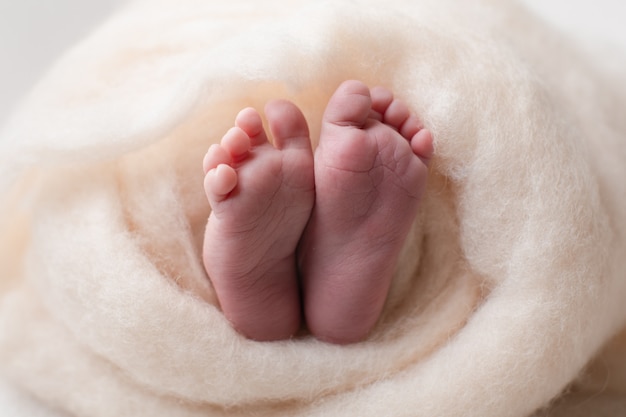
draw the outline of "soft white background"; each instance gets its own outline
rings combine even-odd
[[[88,34],[101,21],[123,4],[126,0],[0,0],[0,125],[4,122],[19,101],[58,56],[71,45]],[[546,18],[558,26],[585,41],[595,40],[620,45],[626,51],[626,0],[524,0]],[[34,416],[48,415],[11,388],[0,377],[0,415],[9,417]]]
[[[7,115],[14,107],[21,97],[29,90],[33,83],[43,75],[46,69],[66,49],[78,40],[86,36],[96,25],[124,3],[124,0],[0,0],[0,123],[6,119]]]
[[[69,46],[83,37],[108,15],[123,4],[126,0],[0,0],[0,125],[19,100],[38,78],[42,76],[46,68]],[[586,38],[596,37],[621,43],[626,50],[626,0],[525,0],[544,15],[566,29]]]

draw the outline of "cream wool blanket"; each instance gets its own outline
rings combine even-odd
[[[618,334],[626,320],[626,76],[605,71],[601,60],[591,58],[516,4],[508,1],[360,0],[352,2],[151,0],[132,3],[60,60],[11,120],[0,138],[0,369],[8,380],[57,412],[78,416],[481,416],[625,416],[626,365],[618,360],[626,350]],[[437,142],[427,191],[397,269],[383,316],[368,341],[344,347],[325,344],[305,335],[278,343],[256,343],[239,336],[223,318],[201,263],[201,242],[209,210],[203,191],[201,161],[208,146],[221,138],[240,109],[276,98],[290,98],[303,109],[316,141],[322,112],[331,93],[346,78],[389,87],[421,116]]]

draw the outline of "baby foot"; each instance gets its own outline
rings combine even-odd
[[[358,81],[347,81],[341,85],[330,100],[324,115],[319,146],[316,150],[314,164],[316,188],[315,205],[299,251],[303,286],[305,316],[310,331],[320,339],[336,343],[351,343],[365,338],[380,316],[388,291],[398,256],[417,213],[418,205],[427,177],[427,161],[433,154],[432,136],[402,102],[394,98],[391,92],[382,88],[371,89]]]
[[[307,123],[299,109],[288,101],[275,101],[268,104],[265,109],[274,145],[269,142],[258,113],[252,109],[243,109],[237,117],[235,125],[223,138],[220,145],[212,145],[204,158],[205,190],[212,209],[205,233],[203,255],[205,267],[215,289],[224,314],[237,330],[248,337],[257,340],[276,340],[291,337],[300,327],[301,313],[295,251],[310,215],[314,200],[313,158]]]

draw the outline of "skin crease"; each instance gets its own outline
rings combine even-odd
[[[206,269],[216,290],[223,312],[237,330],[249,338],[261,341],[279,340],[292,337],[301,326],[301,310],[310,333],[322,340],[340,344],[354,343],[366,338],[380,316],[389,288],[396,261],[416,213],[427,178],[427,164],[433,153],[432,135],[402,101],[395,99],[390,91],[381,87],[370,88],[358,81],[346,81],[335,91],[324,113],[319,145],[313,155],[307,122],[301,112],[293,103],[283,100],[268,102],[265,111],[274,145],[269,142],[258,113],[250,107],[241,111],[219,145],[213,145],[204,157],[205,189],[212,211],[206,227],[203,256]]]

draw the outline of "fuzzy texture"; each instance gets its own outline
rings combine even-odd
[[[607,72],[518,5],[508,1],[389,0],[381,10],[379,2],[360,0],[354,2],[149,0],[132,3],[59,61],[0,136],[0,362],[3,376],[51,407],[76,416],[434,416],[623,415],[626,368],[616,359],[626,350],[623,338],[607,344],[626,322],[626,246],[626,78]],[[334,89],[346,78],[390,88],[421,116],[435,138],[436,151],[424,200],[400,259],[383,316],[368,341],[350,346],[330,346],[307,336],[277,343],[258,343],[242,338],[225,322],[201,263],[201,241],[209,211],[202,186],[201,160],[209,145],[218,141],[244,106],[258,107],[273,98],[290,98],[305,111],[315,143],[323,109]],[[581,372],[604,345],[599,363]]]

